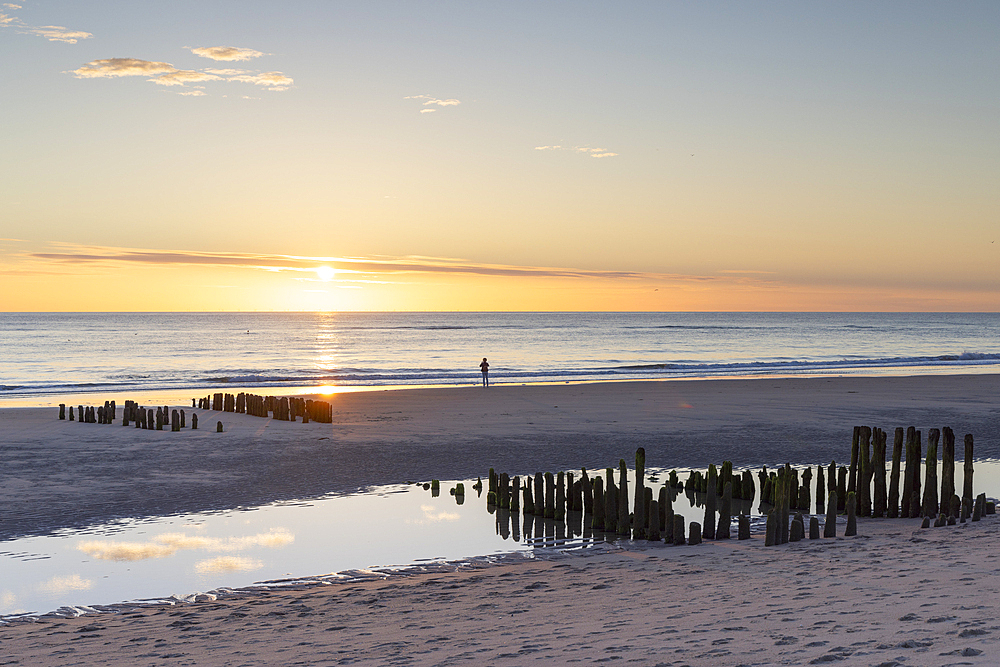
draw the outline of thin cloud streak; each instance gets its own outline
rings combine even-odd
[[[32,26],[25,23],[16,16],[0,13],[0,27],[15,27],[19,33],[39,36],[51,41],[55,41],[72,44],[76,44],[79,40],[93,38],[92,34],[88,32],[69,29],[63,26]],[[0,7],[9,10],[20,10],[23,6],[12,3],[1,3]]]
[[[218,61],[243,61],[263,56],[265,54],[259,51],[253,49],[228,46],[218,46],[214,47],[184,47],[196,55]]]
[[[309,257],[245,253],[207,253],[180,251],[161,251],[108,248],[92,248],[88,251],[46,252],[29,253],[25,256],[33,259],[71,265],[124,263],[128,264],[221,266],[273,271],[303,271],[314,272],[318,266],[327,266],[339,272],[354,274],[459,274],[485,276],[647,280],[676,280],[698,282],[716,281],[718,277],[706,276],[622,271],[484,264],[446,258],[407,257],[391,258]]]
[[[91,61],[70,72],[78,79],[106,78],[117,78],[133,76],[151,76],[147,81],[164,86],[183,86],[190,83],[198,83],[210,81],[225,81],[245,83],[262,86],[271,91],[286,91],[294,84],[294,80],[280,72],[255,72],[244,70],[207,68],[203,70],[182,70],[170,63],[158,61],[149,61],[132,58],[111,58]]]

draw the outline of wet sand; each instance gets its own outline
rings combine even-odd
[[[958,435],[975,434],[977,458],[1000,456],[1000,375],[871,377],[600,383],[574,385],[469,387],[334,394],[334,424],[292,423],[228,413],[199,410],[200,430],[177,433],[57,420],[58,408],[0,408],[0,540],[125,517],[140,517],[257,505],[279,500],[352,492],[368,486],[430,479],[455,480],[485,476],[490,466],[516,475],[557,469],[599,469],[633,457],[636,447],[644,446],[649,467],[701,467],[731,459],[737,468],[765,464],[846,462],[853,425],[934,427],[951,426]],[[225,433],[213,432],[221,419]],[[127,396],[107,396],[123,404]]]

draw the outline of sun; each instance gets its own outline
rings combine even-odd
[[[322,266],[315,269],[315,271],[319,279],[325,282],[331,281],[335,276],[336,272],[333,268],[326,266]]]

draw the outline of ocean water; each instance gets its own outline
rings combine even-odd
[[[69,394],[182,390],[193,395],[242,386],[260,393],[323,385],[348,388],[470,384],[480,381],[479,361],[488,356],[494,383],[521,383],[777,375],[860,374],[992,373],[1000,371],[1000,313],[0,313],[0,402],[47,404],[46,398]]]

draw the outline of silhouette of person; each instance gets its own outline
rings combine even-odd
[[[486,358],[484,357],[480,365],[483,377],[483,386],[488,388],[489,384],[488,378],[489,364]]]

